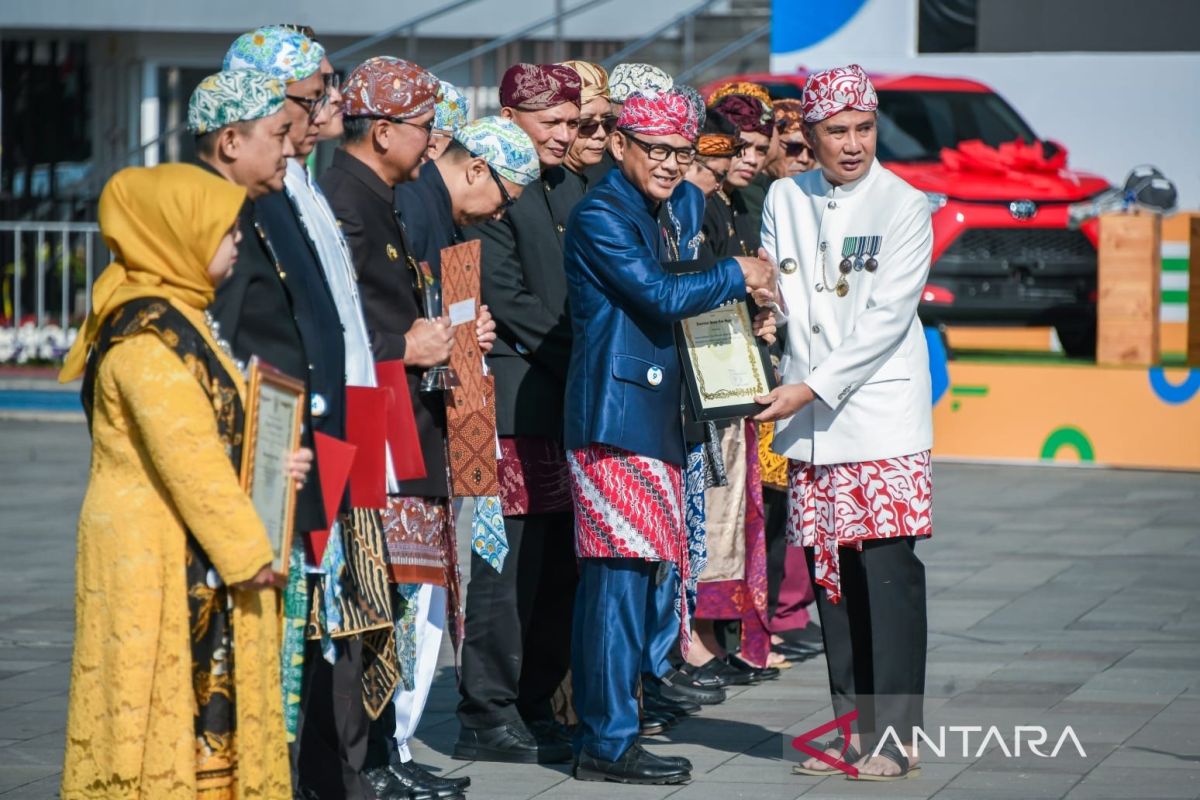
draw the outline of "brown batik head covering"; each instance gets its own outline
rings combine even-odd
[[[803,103],[797,99],[780,99],[773,102],[773,107],[776,128],[781,133],[793,133],[801,130],[804,123]]]
[[[756,98],[769,108],[771,104],[771,98],[766,88],[759,84],[743,81],[738,81],[725,84],[719,87],[710,94],[707,99],[707,106],[713,108],[719,100],[731,94],[738,94]]]
[[[581,93],[580,100],[581,106],[597,98],[609,99],[609,76],[606,70],[600,65],[580,60],[567,60],[558,65],[572,69],[578,74],[581,81]]]
[[[710,109],[722,113],[742,131],[760,133],[771,138],[774,117],[770,106],[757,97],[738,94],[729,94],[719,99]]]
[[[363,62],[350,73],[343,87],[345,117],[380,117],[396,119],[407,119],[418,116],[434,108],[439,89],[439,80],[421,66],[405,60],[388,56],[378,56]]]
[[[499,93],[501,106],[524,111],[544,110],[567,102],[580,104],[582,84],[579,73],[567,66],[556,64],[536,64],[520,63],[512,66],[506,71],[502,79]]]

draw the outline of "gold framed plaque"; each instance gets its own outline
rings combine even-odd
[[[744,298],[677,323],[677,340],[692,412],[697,420],[720,420],[753,416],[764,408],[753,401],[754,397],[767,394],[777,384],[766,344],[753,335],[753,311],[749,302]]]
[[[273,553],[272,570],[286,580],[294,524],[296,484],[288,475],[287,467],[290,456],[299,446],[306,394],[303,382],[287,375],[256,358],[250,360],[240,479],[266,529]]]

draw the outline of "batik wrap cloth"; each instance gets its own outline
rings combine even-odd
[[[741,131],[759,133],[771,138],[774,119],[773,112],[770,106],[765,104],[758,98],[746,95],[732,94],[723,97],[710,107],[710,110],[721,113],[738,127]]]
[[[381,117],[393,119],[409,119],[423,114],[434,108],[439,89],[439,80],[420,66],[402,59],[386,56],[378,56],[366,60],[351,72],[342,88],[344,116],[349,117]]]
[[[649,64],[639,63],[623,63],[615,66],[610,75],[609,85],[610,99],[617,103],[624,103],[635,91],[648,95],[671,90],[674,84],[671,76],[659,68]]]
[[[482,158],[504,178],[519,186],[525,186],[540,178],[540,165],[535,146],[529,136],[514,121],[498,116],[486,116],[468,123],[456,131],[453,138],[474,156]]]
[[[564,61],[561,65],[572,69],[579,75],[581,82],[581,92],[580,101],[581,105],[596,99],[609,97],[609,76],[606,70],[600,65],[585,61],[577,60]]]
[[[512,516],[569,512],[572,508],[572,491],[568,465],[561,444],[549,438],[532,436],[499,437],[501,455],[498,465],[502,509],[504,516]]]
[[[774,112],[776,129],[781,133],[793,133],[802,129],[804,122],[804,114],[802,101],[788,98],[773,101],[772,107]]]
[[[222,66],[223,70],[247,69],[265,73],[286,83],[291,83],[306,79],[318,71],[325,52],[322,46],[300,33],[276,26],[265,26],[237,37],[226,54]]]
[[[499,92],[501,106],[524,111],[544,110],[565,103],[580,103],[582,84],[579,74],[569,67],[558,64],[538,64],[518,63],[508,68],[502,79]]]
[[[284,106],[286,89],[282,82],[264,73],[246,69],[239,69],[216,73],[205,78],[197,85],[189,100],[187,115],[187,128],[193,134],[202,135],[238,122],[253,121],[277,113]]]
[[[649,96],[638,93],[631,95],[624,104],[617,123],[619,129],[651,136],[681,135],[691,141],[695,141],[698,127],[694,108],[687,98],[672,91],[668,91]]]
[[[815,124],[845,110],[876,111],[878,106],[878,96],[869,78],[859,65],[853,64],[811,74],[806,81],[802,99],[804,118],[809,124]]]
[[[707,105],[711,108],[724,97],[735,94],[756,98],[766,106],[770,107],[772,103],[768,90],[760,84],[744,81],[725,83],[712,92],[707,99]]]
[[[466,95],[454,85],[444,81],[440,81],[435,104],[434,128],[452,134],[468,122],[470,110],[470,104]]]
[[[861,547],[863,541],[904,537],[928,537],[932,535],[932,481],[930,451],[888,459],[828,465],[817,465],[791,460],[788,508],[788,544],[814,548],[815,583],[825,588],[831,602],[838,603],[841,598],[839,547]]]

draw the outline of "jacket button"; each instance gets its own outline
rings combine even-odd
[[[650,386],[656,386],[660,385],[663,379],[663,371],[658,367],[652,367],[647,370],[647,380]]]
[[[564,233],[566,227],[562,224],[560,223],[555,226],[558,233]]]
[[[314,393],[311,398],[310,405],[310,412],[312,416],[322,416],[326,414],[328,410],[328,406],[324,397],[320,394]]]
[[[824,241],[823,240],[820,244],[819,249],[824,252],[827,248],[828,243]]]
[[[822,331],[819,325],[813,325],[812,327],[812,331],[814,334],[818,334]]]
[[[832,200],[828,202],[828,208],[831,209],[837,209],[837,202]]]

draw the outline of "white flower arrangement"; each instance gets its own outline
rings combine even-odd
[[[77,335],[77,329],[72,327],[65,329],[54,323],[49,323],[39,327],[34,322],[27,322],[17,327],[0,327],[0,364],[26,364],[32,361],[57,363],[61,361],[73,343]]]

